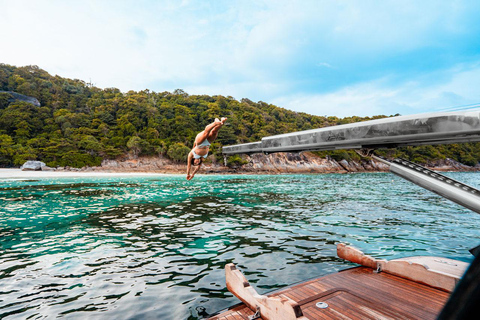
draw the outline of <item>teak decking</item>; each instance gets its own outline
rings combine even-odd
[[[309,319],[423,319],[435,319],[448,299],[450,293],[416,282],[386,273],[376,273],[371,268],[361,267],[356,267],[299,284],[274,293],[268,296],[275,296],[283,294],[300,304],[304,316]],[[228,320],[245,319],[254,314],[247,306],[241,305],[212,317],[213,320]],[[328,309],[318,309],[315,305],[319,301],[328,303]]]

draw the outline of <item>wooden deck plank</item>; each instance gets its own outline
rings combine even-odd
[[[342,299],[339,294],[338,298],[338,301],[336,301],[336,304],[338,304],[337,311],[341,311],[342,313],[343,314],[351,319],[355,320],[359,320],[368,319],[368,314],[364,312],[361,308],[358,308],[356,303],[352,302],[351,300],[343,299]],[[327,302],[328,304],[328,299]]]
[[[305,299],[311,296],[312,294],[309,290],[305,290],[305,288],[304,286],[300,286],[295,289],[295,293],[299,293],[297,294],[301,295],[301,299]]]
[[[245,318],[241,316],[238,312],[235,312],[230,315],[232,315],[234,320],[242,320]]]
[[[325,291],[325,289],[324,291],[322,287],[322,290],[317,287],[312,284],[314,283],[309,283],[304,286],[313,292],[313,294],[318,294]]]
[[[241,306],[244,307],[235,311],[240,314],[243,318],[248,320],[248,317],[254,314],[254,313],[251,309],[244,305]]]
[[[437,304],[443,300],[437,298],[442,295],[436,294],[432,296],[425,294],[434,292],[428,287],[411,281],[386,274],[380,274],[367,278],[357,274],[354,276],[325,278],[325,282],[334,285],[345,287],[349,287],[350,290],[358,292],[363,289],[364,294],[375,300],[382,301],[389,303],[393,300],[405,299],[405,297],[409,297],[410,303],[408,307],[412,309],[427,308],[434,310],[438,309]],[[388,298],[383,293],[388,292],[388,288],[394,289],[389,293]],[[448,297],[448,293],[445,293],[445,298]]]
[[[286,295],[293,300],[297,302],[298,301],[302,300],[308,297],[309,296],[306,296],[300,292],[296,290],[292,290],[288,292],[286,292]],[[273,295],[275,296],[279,294],[280,293],[277,293]]]
[[[361,292],[365,295],[381,304],[390,304],[394,309],[396,305],[393,301],[404,300],[408,297],[408,304],[401,306],[398,310],[406,310],[410,313],[420,316],[425,314],[425,312],[430,313],[438,312],[445,302],[449,294],[446,292],[423,285],[409,280],[384,273],[376,274],[370,274],[368,269],[360,272],[351,273],[341,277],[336,276],[324,280],[331,285],[346,286],[350,286],[349,289],[356,292]]]
[[[227,314],[227,319],[230,320],[242,320],[242,317],[239,316],[237,312],[234,312],[230,313],[228,316]]]
[[[388,319],[435,319],[448,298],[450,293],[386,273],[374,273],[372,269],[361,267],[357,267],[308,281],[271,294],[273,296],[283,294],[297,302],[324,292],[326,295],[316,300],[301,306],[305,316],[310,319],[373,319],[381,317]],[[235,314],[245,318],[254,313],[249,308],[238,308],[222,313],[213,319],[226,319],[226,315]],[[319,301],[329,302],[329,309],[318,309],[314,304]],[[327,291],[337,288],[341,291]]]
[[[348,316],[352,318],[358,318],[359,320],[368,319],[375,319],[379,318],[390,319],[395,319],[395,320],[408,318],[407,315],[403,315],[397,312],[394,313],[390,310],[379,305],[375,305],[375,304],[369,301],[364,300],[360,297],[348,297],[340,295],[337,298],[341,304],[343,308],[343,312]]]
[[[299,289],[306,294],[307,294],[308,297],[318,294],[320,292],[317,290],[314,289],[316,288],[312,288],[308,283],[300,288]]]
[[[326,316],[325,313],[324,313],[319,310],[313,305],[314,306],[312,306],[305,308],[305,310],[302,309],[304,316],[308,318],[309,319],[325,319]]]
[[[294,301],[299,301],[302,299],[292,291],[288,291],[290,292],[286,292],[283,294]]]
[[[305,289],[305,287],[302,287],[297,289],[297,292],[301,293],[303,297],[302,296],[302,300],[305,299],[306,299],[316,294],[312,293],[310,293],[310,291]]]
[[[365,308],[362,302],[358,303],[358,301],[352,301],[352,298],[346,299],[342,297],[342,294],[349,294],[344,291],[338,291],[325,297],[320,299],[320,301],[325,302],[329,304],[329,308],[341,313],[346,317],[353,320],[357,320],[372,319],[373,317],[366,312],[363,311],[362,307]],[[306,310],[320,314],[324,317],[328,309],[318,309],[315,305],[318,300],[315,301],[304,306]]]
[[[324,292],[328,290],[328,289],[317,280],[310,282],[309,285],[316,288],[318,292]]]

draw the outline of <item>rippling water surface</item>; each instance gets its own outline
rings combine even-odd
[[[471,261],[468,249],[480,243],[479,226],[480,216],[388,173],[354,174],[248,176],[199,176],[188,183],[183,176],[164,176],[117,178],[68,178],[29,180],[0,179],[0,319],[39,319],[64,317],[71,319],[197,319],[239,302],[225,288],[223,267],[226,263],[234,262],[261,293],[351,266],[336,257],[336,243],[341,242],[352,244],[377,257],[396,258],[411,255],[435,255]],[[450,173],[449,176],[479,188],[480,173]]]

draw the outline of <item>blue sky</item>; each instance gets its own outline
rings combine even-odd
[[[410,114],[448,109],[453,107],[480,103],[480,1],[332,1],[282,1],[221,1],[110,1],[0,0],[0,38],[2,42],[0,62],[19,66],[35,64],[53,74],[90,81],[100,87],[117,87],[123,91],[134,90],[172,91],[180,88],[191,94],[221,95],[267,102],[289,109],[319,115],[349,116],[353,115],[370,116],[378,114]]]

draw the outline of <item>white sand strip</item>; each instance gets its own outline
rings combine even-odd
[[[101,172],[91,171],[79,172],[57,171],[23,171],[19,169],[0,169],[0,179],[21,179],[44,178],[74,177],[120,177],[143,176],[172,176],[173,174],[154,173],[142,172]]]

